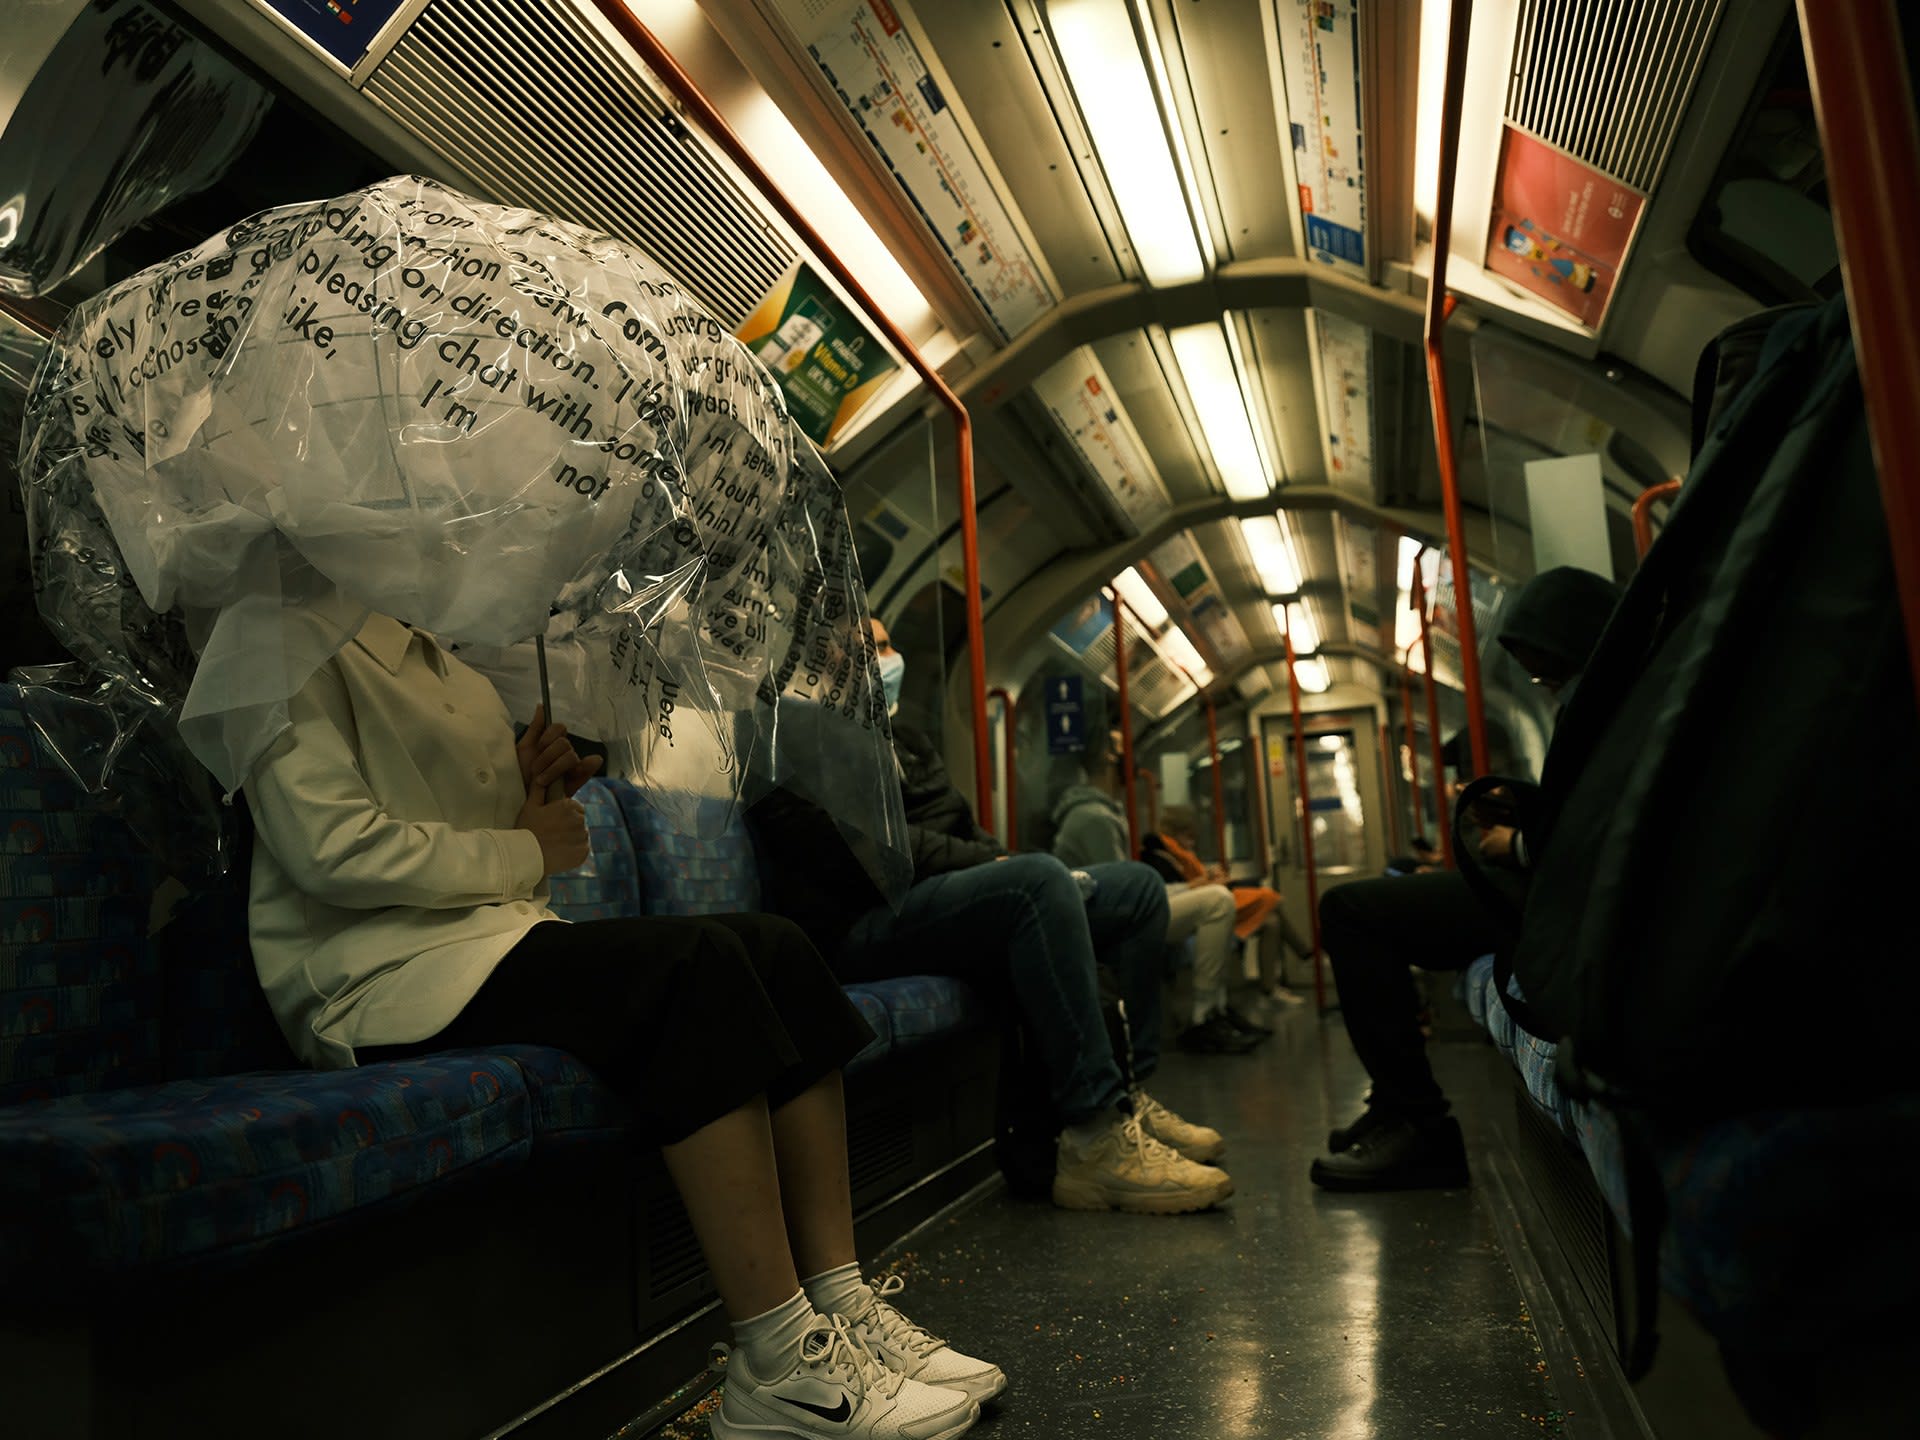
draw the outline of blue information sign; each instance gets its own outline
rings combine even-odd
[[[406,0],[266,0],[267,5],[349,71],[365,56],[378,35]]]
[[[1048,749],[1049,754],[1078,753],[1086,749],[1086,729],[1082,676],[1049,677],[1045,682]]]

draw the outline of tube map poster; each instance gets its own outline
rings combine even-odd
[[[810,267],[801,260],[736,331],[736,337],[764,363],[785,394],[792,417],[806,435],[822,448],[829,446],[856,412],[877,392],[883,379],[897,368],[894,358]]]

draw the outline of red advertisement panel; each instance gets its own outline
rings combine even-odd
[[[1598,328],[1644,204],[1644,195],[1511,126],[1505,128],[1491,218],[1486,267],[1555,305],[1590,328]]]

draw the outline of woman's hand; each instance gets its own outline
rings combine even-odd
[[[530,795],[536,788],[543,794],[555,783],[565,781],[565,795],[571,797],[603,767],[599,755],[581,760],[568,738],[564,724],[547,725],[544,706],[537,706],[531,721],[514,746],[524,787]]]
[[[1483,829],[1480,840],[1480,850],[1483,857],[1489,861],[1502,862],[1510,860],[1512,856],[1515,831],[1512,826],[1494,825]]]
[[[571,798],[548,800],[546,786],[537,784],[530,787],[515,826],[531,833],[540,845],[544,876],[550,876],[573,870],[585,863],[590,853],[590,841],[583,805]]]

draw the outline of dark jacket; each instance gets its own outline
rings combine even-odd
[[[748,818],[762,872],[767,908],[795,922],[829,960],[859,916],[885,901],[839,834],[830,814],[787,790],[777,790],[753,807]],[[950,781],[936,743],[924,733],[907,726],[895,726],[893,740],[915,883],[996,860],[1006,853],[990,833],[979,827],[967,802]]]

